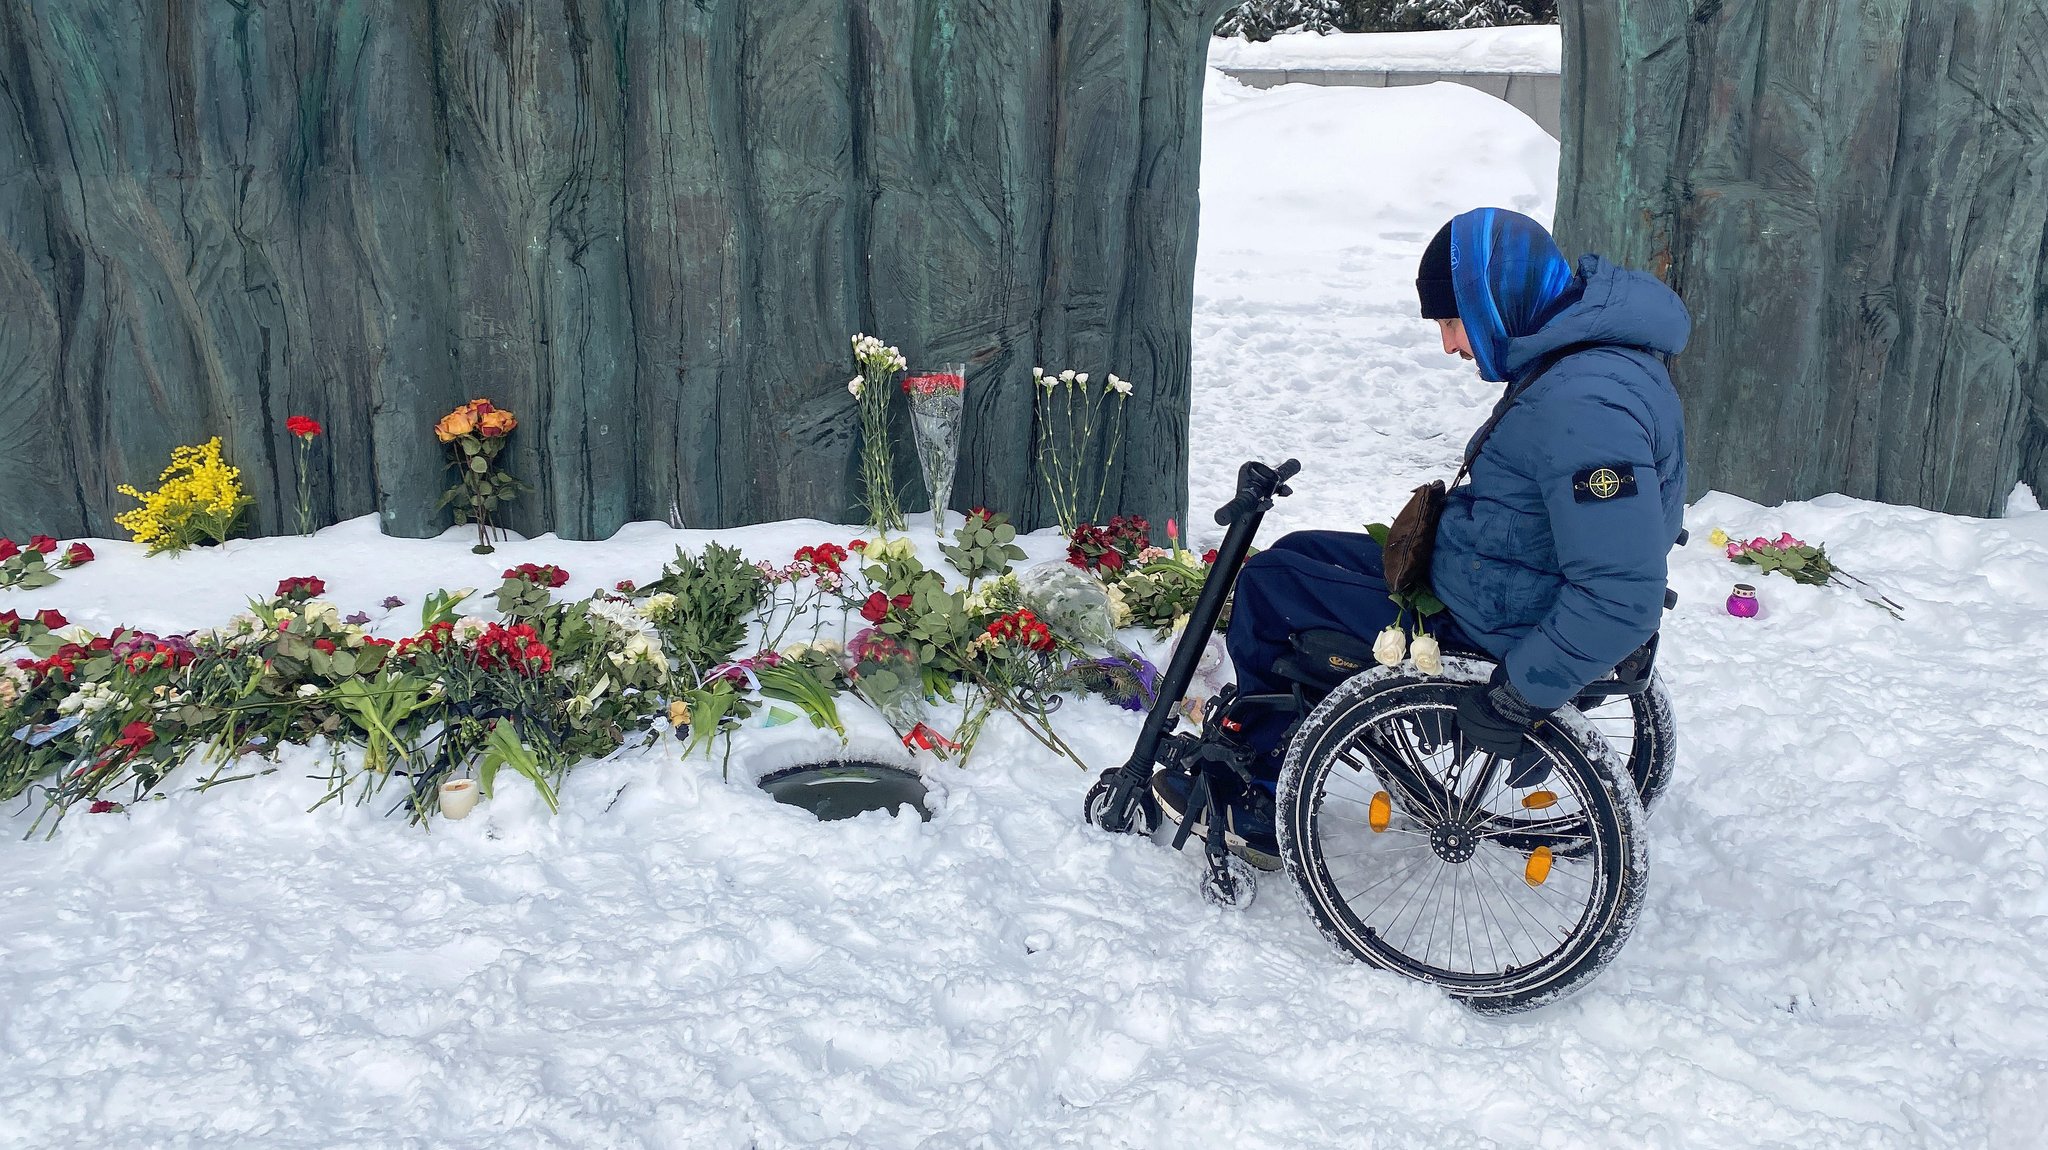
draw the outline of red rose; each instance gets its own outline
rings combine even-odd
[[[1201,562],[1205,565],[1214,565],[1218,556],[1218,550],[1213,548],[1206,551],[1201,558]]]
[[[1124,562],[1122,554],[1114,549],[1104,552],[1098,559],[1099,567],[1112,571],[1120,570]]]
[[[94,814],[114,813],[123,810],[120,804],[106,800],[96,800],[90,804],[89,813]]]
[[[502,572],[502,578],[509,580],[518,580],[552,588],[559,588],[568,581],[569,575],[565,570],[554,565],[542,565],[526,563]]]
[[[0,537],[0,563],[20,555],[21,548],[10,539]]]
[[[308,440],[321,434],[323,429],[321,424],[309,417],[301,415],[295,415],[288,418],[287,427],[289,433],[297,437]]]
[[[75,542],[66,549],[60,562],[61,566],[67,569],[77,567],[93,561],[95,556],[91,549],[84,542]]]
[[[14,610],[0,612],[0,638],[11,637],[19,631],[22,622],[18,613]]]
[[[313,640],[313,648],[324,653],[333,654],[336,650],[336,645],[330,640],[323,638]]]
[[[317,577],[291,577],[280,581],[275,592],[275,597],[279,599],[301,601],[321,596],[326,590],[324,581]]]
[[[860,610],[861,616],[870,623],[878,624],[884,621],[890,608],[890,600],[883,592],[875,591],[865,600]]]
[[[56,630],[68,626],[68,620],[60,613],[53,609],[45,609],[37,613],[35,617],[37,622],[51,630]]]
[[[55,551],[58,545],[58,540],[46,535],[32,535],[28,548],[46,555]]]
[[[629,579],[622,579],[615,584],[615,590],[620,593],[625,594],[632,594],[636,589],[636,585],[634,581]]]
[[[123,727],[121,735],[115,742],[115,747],[125,750],[124,758],[132,757],[152,744],[156,738],[156,734],[147,722],[132,722]]]

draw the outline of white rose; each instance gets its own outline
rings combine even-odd
[[[1395,666],[1404,659],[1407,647],[1407,637],[1405,631],[1397,625],[1391,625],[1380,633],[1374,644],[1373,653],[1377,662],[1383,666]]]
[[[1419,671],[1427,675],[1436,675],[1442,672],[1441,651],[1438,641],[1431,635],[1425,633],[1417,635],[1410,647],[1410,653]]]

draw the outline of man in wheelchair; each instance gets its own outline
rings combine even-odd
[[[1497,664],[1490,681],[1467,689],[1457,703],[1456,724],[1469,745],[1515,761],[1530,731],[1621,666],[1644,677],[1666,595],[1666,554],[1681,536],[1686,477],[1681,406],[1664,365],[1687,341],[1691,321],[1681,299],[1655,278],[1588,255],[1573,269],[1542,225],[1511,211],[1486,207],[1457,216],[1439,231],[1422,257],[1417,282],[1422,317],[1439,323],[1444,351],[1473,362],[1483,379],[1506,385],[1487,426],[1467,446],[1468,482],[1451,487],[1436,534],[1429,583],[1448,611],[1426,625],[1447,651],[1481,656]],[[1233,707],[1233,700],[1327,692],[1337,679],[1330,670],[1368,666],[1373,636],[1396,621],[1378,542],[1362,532],[1309,531],[1289,534],[1247,562],[1238,578],[1227,640],[1237,686],[1210,703],[1204,738],[1181,737],[1181,748],[1231,756],[1239,785],[1211,795],[1231,848],[1256,866],[1278,867],[1273,791],[1299,707]],[[1169,751],[1151,789],[1167,818],[1181,822],[1200,772]],[[1541,784],[1547,760],[1535,755],[1509,768],[1515,787]]]

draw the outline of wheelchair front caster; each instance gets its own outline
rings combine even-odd
[[[1157,830],[1161,821],[1160,811],[1148,787],[1141,787],[1130,793],[1121,810],[1114,810],[1115,770],[1111,769],[1103,774],[1084,797],[1084,818],[1090,824],[1109,832],[1150,836]]]
[[[1223,855],[1220,861],[1213,860],[1201,883],[1201,893],[1206,901],[1221,908],[1241,911],[1250,907],[1256,898],[1257,890],[1256,870],[1248,863],[1235,855]]]

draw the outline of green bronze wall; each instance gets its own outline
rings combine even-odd
[[[848,336],[863,329],[900,344],[913,361],[969,360],[970,408],[957,506],[985,503],[1038,520],[1028,370],[1035,364],[1115,371],[1135,381],[1129,450],[1110,486],[1118,507],[1154,516],[1184,512],[1202,67],[1216,0],[0,0],[0,531],[113,534],[119,482],[149,486],[174,445],[220,434],[258,499],[254,527],[279,531],[294,499],[287,414],[323,420],[316,499],[323,520],[380,512],[389,532],[431,535],[447,520],[433,506],[447,479],[430,424],[452,405],[481,394],[521,416],[508,468],[536,486],[506,519],[515,530],[600,538],[631,518],[716,526],[796,516],[850,519],[855,429]],[[898,451],[908,492],[918,492],[909,450]]]
[[[1686,405],[1695,491],[1713,487],[1771,503],[1830,491],[1975,515],[1997,514],[2018,479],[2048,489],[2048,295],[2042,277],[2048,234],[2048,6],[2040,0],[1693,0],[1564,0],[1566,114],[1557,230],[1568,249],[1599,250],[1666,276],[1695,312],[1695,340],[1673,372]]]

